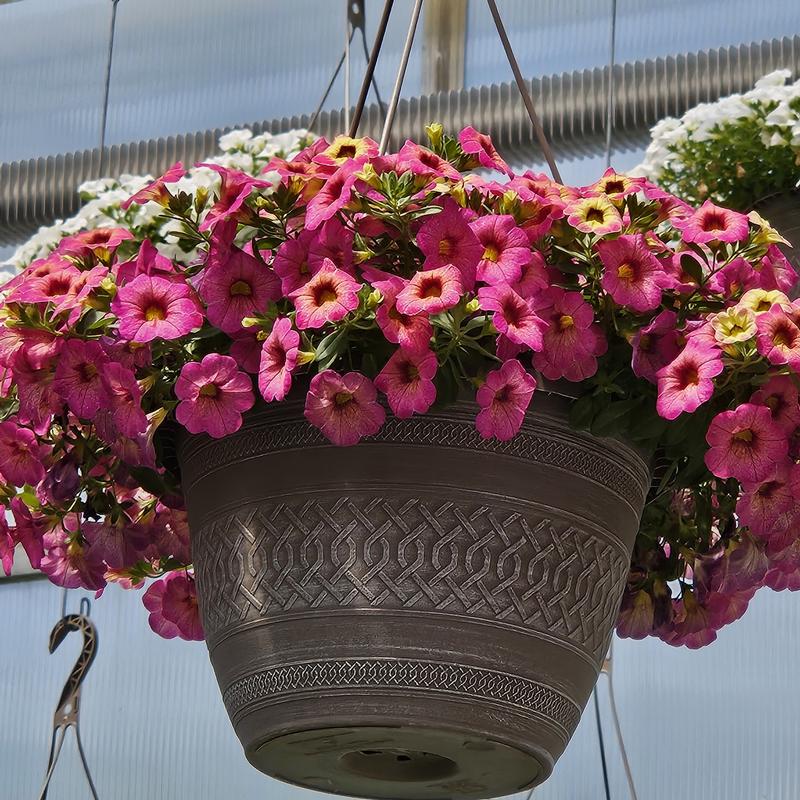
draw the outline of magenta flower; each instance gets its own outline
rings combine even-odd
[[[289,392],[292,382],[292,374],[297,364],[300,336],[292,327],[291,319],[281,318],[275,322],[271,331],[262,348],[258,378],[258,386],[262,396],[267,402],[283,400]]]
[[[349,274],[336,268],[330,260],[326,259],[316,274],[303,286],[290,295],[294,303],[296,314],[295,322],[299,330],[322,327],[327,323],[340,321],[349,313],[357,308],[359,304],[358,292],[361,286]]]
[[[398,344],[406,350],[427,350],[432,336],[432,327],[428,318],[423,315],[410,316],[399,312],[396,307],[396,298],[405,286],[405,282],[400,278],[394,278],[383,281],[377,281],[372,284],[381,292],[383,298],[381,303],[376,310],[376,321],[387,341]]]
[[[186,172],[181,162],[177,162],[169,168],[164,174],[141,189],[121,204],[121,209],[127,209],[133,204],[143,205],[151,200],[160,203],[170,194],[166,188],[166,184],[174,183],[180,180]]]
[[[243,318],[265,311],[269,303],[280,298],[280,286],[277,278],[268,267],[253,256],[238,248],[234,247],[224,253],[211,253],[199,287],[200,296],[207,306],[208,321],[230,336],[241,331]]]
[[[496,150],[489,136],[480,133],[471,127],[466,127],[458,134],[458,140],[464,153],[475,156],[479,164],[485,168],[498,170],[512,177],[512,171]]]
[[[29,561],[34,569],[39,569],[44,553],[44,538],[47,521],[44,517],[33,513],[24,502],[20,496],[12,497],[10,505],[15,524],[12,534],[14,538],[24,549]]]
[[[354,236],[353,232],[344,226],[336,217],[330,219],[314,232],[308,247],[308,264],[313,274],[323,265],[326,259],[330,260],[338,269],[351,273],[354,260],[353,246]]]
[[[110,403],[108,409],[101,410],[96,421],[99,428],[105,425],[104,439],[111,442],[118,435],[133,438],[147,430],[147,418],[141,406],[142,393],[134,374],[131,370],[119,363],[111,362],[104,367],[102,378]]]
[[[597,249],[604,268],[601,284],[617,304],[639,312],[649,311],[658,307],[661,302],[662,290],[667,285],[668,279],[658,260],[649,249],[645,237],[641,234],[619,236],[616,240],[606,240],[598,242]]]
[[[483,249],[477,272],[478,279],[488,284],[515,283],[521,279],[523,269],[531,263],[533,256],[528,238],[524,231],[516,225],[512,215],[488,215],[479,218],[471,225]]]
[[[0,505],[0,563],[6,576],[10,576],[13,565],[16,542],[10,532],[6,516],[6,510],[5,506]]]
[[[500,285],[479,288],[478,297],[482,310],[494,311],[493,323],[498,332],[505,336],[512,342],[536,351],[543,350],[543,332],[548,325],[535,313],[530,303],[518,294],[509,285]]]
[[[531,262],[523,267],[520,279],[510,285],[519,295],[527,299],[531,299],[540,292],[549,287],[550,281],[545,260],[542,254],[538,252],[532,252],[532,258]]]
[[[358,372],[350,372],[343,375],[329,369],[319,373],[312,378],[305,404],[305,415],[308,421],[322,432],[330,442],[338,446],[353,446],[363,437],[377,433],[385,421],[385,411],[377,401],[377,393],[374,383]]]
[[[567,217],[568,223],[578,231],[600,235],[615,233],[622,231],[622,220],[619,211],[605,195],[598,195],[594,197],[576,199],[566,207],[564,212]]]
[[[611,199],[618,201],[629,195],[641,191],[647,181],[643,178],[637,178],[617,173],[609,166],[598,181],[591,185],[581,188],[580,191],[583,196],[605,195]]]
[[[683,220],[675,220],[672,225],[682,231],[684,242],[702,244],[716,241],[729,243],[743,241],[748,235],[748,219],[746,215],[716,205],[707,199],[703,205],[687,218]]]
[[[713,378],[722,373],[723,367],[720,349],[702,344],[691,343],[672,361],[656,373],[658,392],[656,407],[659,416],[669,420],[675,419],[683,412],[692,412],[712,397],[714,390]]]
[[[795,465],[780,467],[772,478],[763,482],[743,484],[743,493],[736,504],[736,513],[741,524],[748,526],[753,534],[765,539],[782,534],[793,521],[793,511],[800,496],[800,469]]]
[[[786,435],[772,420],[770,410],[766,407],[745,403],[732,410],[719,413],[713,419],[705,437],[710,447],[705,456],[706,467],[719,478],[734,478],[743,483],[758,483],[769,480],[776,474],[776,470],[787,460],[788,446]]]
[[[43,462],[48,456],[51,448],[45,445],[41,445],[33,431],[17,426],[13,421],[0,422],[0,471],[5,482],[18,487],[28,484],[36,486],[45,476],[45,468]]]
[[[234,358],[241,369],[253,375],[258,374],[261,359],[262,343],[253,332],[243,331],[234,337],[229,350],[229,355]]]
[[[328,177],[319,191],[309,202],[306,208],[306,214],[305,227],[310,230],[318,228],[322,223],[331,218],[350,201],[353,188],[357,179],[357,174],[363,165],[358,162],[347,162]]]
[[[202,641],[204,637],[199,611],[197,593],[193,576],[186,572],[175,571],[152,583],[145,592],[142,599],[145,608],[150,612],[148,622],[154,632],[166,639],[179,638],[189,641]]]
[[[77,535],[78,525],[77,515],[71,513],[54,529],[43,536],[45,554],[40,563],[41,571],[46,574],[52,583],[65,588],[83,588],[95,590],[101,589],[107,584],[104,578],[105,566],[91,548],[82,544]]]
[[[399,418],[409,418],[415,413],[426,413],[435,400],[436,391],[433,381],[438,366],[435,354],[430,351],[406,351],[398,348],[375,379],[375,387],[386,395],[392,412]]]
[[[626,590],[623,596],[620,610],[616,625],[616,634],[622,638],[643,639],[653,632],[655,611],[652,597],[647,591],[641,590],[634,592]]]
[[[112,265],[112,271],[115,275],[117,285],[120,286],[130,282],[141,274],[158,276],[170,278],[176,276],[175,265],[165,256],[161,255],[149,239],[144,239],[135,259],[119,264]]]
[[[76,415],[85,419],[92,419],[101,408],[108,408],[111,401],[102,377],[109,360],[102,348],[97,342],[72,339],[65,342],[60,352],[52,387]]]
[[[663,310],[648,325],[637,331],[631,342],[633,352],[632,361],[632,369],[635,375],[644,378],[652,383],[657,383],[657,372],[676,358],[681,350],[679,339],[680,335],[677,329],[677,314],[670,310]]]
[[[417,272],[414,276],[396,296],[396,308],[399,313],[409,315],[424,314],[436,314],[455,306],[460,301],[463,290],[460,271],[453,266],[447,266],[436,269]]]
[[[447,161],[428,149],[408,139],[397,153],[397,163],[395,168],[398,174],[409,171],[416,175],[431,179],[438,177],[446,177],[456,181],[461,180],[461,174]]]
[[[517,434],[521,426],[536,387],[536,381],[522,366],[517,360],[512,359],[504,362],[500,368],[489,372],[483,385],[478,389],[476,400],[481,409],[476,418],[476,427],[482,438],[496,438],[502,441],[510,440]]]
[[[287,240],[281,244],[275,252],[272,266],[275,273],[281,280],[281,289],[284,296],[288,296],[306,284],[322,264],[318,264],[317,269],[312,269],[309,260],[309,247],[316,235],[315,231],[301,230],[297,237]]]
[[[185,282],[147,275],[140,275],[128,284],[121,287],[111,304],[111,310],[119,319],[118,328],[120,337],[138,343],[146,343],[158,338],[170,340],[179,338],[202,326],[203,322],[202,310],[191,288]]]
[[[206,215],[199,227],[200,231],[208,230],[225,220],[237,218],[239,212],[254,188],[258,187],[262,188],[271,187],[271,184],[254,178],[241,172],[209,163],[204,163],[197,166],[207,167],[218,173],[221,177],[221,182],[218,199]]]
[[[690,649],[698,649],[707,645],[714,641],[717,637],[707,609],[698,602],[692,591],[685,589],[682,598],[674,603],[675,620],[671,631],[664,633],[661,638],[667,643],[674,646],[684,645]]]
[[[133,239],[133,234],[125,228],[110,228],[103,227],[81,232],[72,236],[62,239],[55,251],[61,255],[69,255],[79,259],[85,259],[93,255],[100,256],[106,259],[125,241]]]
[[[441,212],[425,219],[417,234],[417,244],[425,257],[424,270],[438,269],[445,266],[454,266],[460,271],[463,287],[469,292],[474,286],[477,268],[483,249],[477,237],[464,216],[464,212],[451,198],[447,198]]]
[[[250,377],[246,373],[239,371],[235,360],[229,356],[210,353],[199,362],[192,362],[185,364],[175,384],[175,394],[179,401],[175,411],[177,420],[192,434],[207,433],[214,438],[222,438],[238,430],[242,423],[242,413],[250,409],[255,401]]]
[[[797,429],[800,424],[800,396],[796,385],[790,376],[774,376],[759,390],[752,395],[749,402],[756,405],[766,405],[770,410],[773,422],[788,435]]]
[[[758,352],[766,358],[770,363],[778,365],[786,364],[795,372],[800,372],[800,329],[779,305],[775,303],[770,310],[756,316],[756,343]]]

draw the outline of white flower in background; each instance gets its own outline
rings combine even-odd
[[[199,254],[196,248],[187,252],[181,248],[179,232],[172,221],[164,222],[162,206],[152,202],[122,210],[121,203],[153,180],[154,176],[138,176],[123,174],[116,178],[104,178],[85,182],[77,188],[84,204],[73,217],[41,228],[30,239],[20,246],[9,260],[0,263],[0,281],[5,273],[12,274],[39,258],[47,256],[65,236],[100,227],[123,225],[136,231],[147,230],[162,241],[157,244],[159,251],[170,258],[185,264],[191,263]],[[316,138],[306,130],[293,130],[279,134],[264,133],[254,136],[251,130],[241,129],[224,134],[218,142],[223,153],[208,159],[206,163],[212,163],[258,176],[262,179],[277,182],[278,176],[275,172],[260,174],[273,156],[291,158]],[[173,192],[195,193],[201,187],[212,193],[220,186],[220,175],[207,167],[190,167],[185,176],[171,186]]]

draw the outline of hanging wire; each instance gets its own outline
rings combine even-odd
[[[350,125],[350,90],[351,68],[350,45],[354,34],[355,28],[351,25],[350,16],[350,0],[344,0],[346,33],[344,51],[344,123],[345,129],[349,129]]]
[[[117,10],[119,0],[111,0],[112,6],[109,31],[108,48],[105,77],[103,103],[100,128],[99,153],[100,153],[99,174],[100,178],[104,177],[105,163],[106,156],[105,151],[105,144],[110,88],[110,84],[113,56]]]
[[[606,168],[611,167],[611,156],[613,129],[615,106],[614,75],[616,63],[616,36],[617,14],[617,0],[611,0],[611,15],[609,49],[609,63],[606,105],[606,125],[605,160]]]
[[[347,53],[347,48],[342,54],[325,90],[317,106],[308,123],[308,129],[312,130],[321,111],[345,62]],[[349,37],[348,42],[351,40],[354,33],[352,27],[349,31]]]
[[[608,776],[608,772],[605,748],[603,732],[598,699],[597,687],[595,687],[592,693],[594,706],[596,725],[597,730],[600,754],[605,795],[606,800],[611,800],[611,796]]]
[[[535,109],[532,98],[522,74],[497,6],[495,0],[487,0],[489,7],[520,93],[534,129],[535,136],[548,164],[553,179],[561,184],[561,178],[553,153]]]

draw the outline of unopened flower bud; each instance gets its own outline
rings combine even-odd
[[[473,298],[473,299],[466,303],[465,308],[466,312],[471,314],[476,312],[480,310],[480,304],[477,298]]]
[[[314,352],[304,351],[298,351],[297,358],[297,364],[302,365],[310,363],[314,361],[316,356]]]

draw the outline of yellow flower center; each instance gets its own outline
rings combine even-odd
[[[754,437],[752,429],[744,429],[736,433],[735,433],[733,437],[736,441],[746,443],[751,443]]]
[[[208,397],[213,398],[217,396],[219,392],[218,387],[213,383],[207,383],[200,388],[199,393],[200,397]]]
[[[566,330],[574,325],[574,318],[570,315],[561,315],[558,321],[558,324],[561,331]]]
[[[166,315],[164,309],[159,306],[154,305],[149,307],[145,311],[145,317],[146,321],[160,321],[165,319]]]
[[[252,296],[252,287],[246,281],[240,280],[233,283],[230,288],[230,296]]]
[[[334,397],[334,401],[337,406],[342,407],[346,405],[351,402],[353,398],[353,394],[349,392],[337,392]]]
[[[485,248],[483,255],[483,259],[493,262],[497,262],[500,255],[499,250],[495,245],[490,245]]]
[[[617,272],[618,277],[623,280],[630,280],[634,277],[635,273],[633,267],[627,263],[623,263],[618,267]]]
[[[452,251],[452,246],[453,244],[451,240],[447,238],[440,239],[438,246],[438,252],[440,257],[446,257],[450,255]]]

